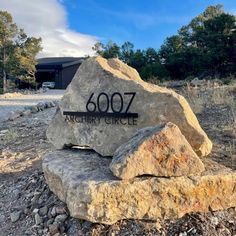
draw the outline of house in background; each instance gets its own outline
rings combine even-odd
[[[55,89],[66,89],[66,88],[69,84],[73,78],[77,70],[85,58],[79,57],[55,57],[51,58],[42,58],[38,59],[38,63],[36,66],[36,75],[35,73],[36,80],[37,84],[38,82],[38,87],[41,87],[43,82],[55,82]]]

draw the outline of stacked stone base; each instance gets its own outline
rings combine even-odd
[[[115,177],[109,169],[111,158],[105,158],[94,152],[85,150],[60,150],[48,154],[44,157],[43,164],[43,169],[46,180],[50,188],[60,199],[66,203],[72,217],[83,219],[93,222],[97,222],[107,224],[112,224],[122,219],[145,219],[154,220],[160,218],[177,218],[181,217],[187,213],[196,212],[206,212],[210,210],[218,210],[236,207],[236,172],[208,159],[203,159],[206,170],[199,176],[180,177],[160,178],[156,177],[144,176],[129,180],[120,180]]]

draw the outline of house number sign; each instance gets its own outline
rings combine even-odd
[[[69,122],[78,123],[86,123],[95,125],[99,125],[102,121],[107,125],[137,125],[138,119],[138,113],[133,113],[129,111],[135,98],[136,94],[135,92],[126,92],[122,93],[116,92],[110,95],[104,92],[102,92],[97,95],[93,93],[89,96],[85,106],[86,110],[85,112],[71,111],[64,111],[62,115],[65,115],[65,121]]]

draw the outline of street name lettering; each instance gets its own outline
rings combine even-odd
[[[102,92],[96,97],[94,93],[91,94],[86,104],[86,112],[68,111],[64,111],[62,115],[65,115],[65,121],[75,123],[85,123],[89,124],[98,125],[103,122],[107,125],[137,125],[138,119],[138,113],[133,113],[129,112],[131,106],[136,94],[135,92],[126,92],[122,95],[121,93],[117,92],[114,93],[109,96],[107,93]],[[113,112],[108,112],[110,110]]]

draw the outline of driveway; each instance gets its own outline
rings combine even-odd
[[[47,101],[60,100],[64,94],[65,90],[56,90],[52,89],[54,90],[48,90],[48,91],[44,93],[36,94],[22,95],[10,98],[4,98],[4,95],[0,95],[0,122],[8,118],[10,114],[11,111],[19,110],[23,110],[25,106],[30,106],[35,105],[40,102],[43,101]]]

